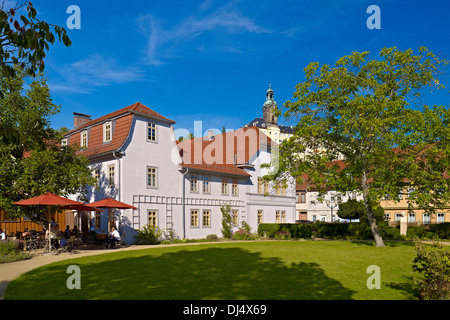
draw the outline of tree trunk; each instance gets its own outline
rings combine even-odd
[[[385,247],[385,245],[380,233],[378,226],[374,217],[373,216],[372,208],[370,202],[365,200],[366,210],[368,221],[374,237],[375,242],[377,247]]]
[[[364,204],[365,204],[368,221],[370,227],[377,247],[385,247],[385,245],[380,233],[380,232],[373,214],[371,202],[369,198],[369,188],[367,182],[367,177],[366,170],[363,170],[363,175],[361,183],[363,191]]]

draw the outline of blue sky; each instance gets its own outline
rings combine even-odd
[[[32,1],[37,10],[39,18],[65,27],[68,17],[67,8],[71,5],[78,5],[81,11],[81,29],[67,30],[73,44],[69,49],[58,43],[51,47],[46,60],[46,74],[54,102],[61,105],[61,112],[51,120],[55,128],[73,126],[73,112],[87,113],[95,118],[138,101],[177,122],[176,127],[192,131],[194,121],[203,121],[203,129],[218,128],[236,129],[261,115],[266,92],[270,82],[279,106],[291,99],[296,84],[304,80],[303,68],[312,62],[332,64],[340,57],[355,51],[369,51],[375,54],[383,47],[397,46],[401,50],[426,46],[441,57],[450,59],[450,1],[442,0],[415,1],[373,0],[333,1],[329,0],[225,1],[212,0],[196,1],[150,0],[117,1],[87,0]],[[365,23],[370,16],[366,11],[371,4],[381,8],[381,30],[369,30]],[[424,98],[424,103],[449,105],[449,97],[448,93],[433,94]]]

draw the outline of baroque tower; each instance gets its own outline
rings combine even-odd
[[[269,89],[267,91],[266,96],[266,100],[263,106],[263,118],[265,123],[277,125],[277,117],[275,113],[278,109],[277,104],[274,100],[274,92],[271,88],[271,85],[269,85]]]

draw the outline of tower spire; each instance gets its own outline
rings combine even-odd
[[[277,125],[277,117],[275,114],[278,108],[277,109],[277,104],[274,99],[274,92],[271,87],[271,84],[269,84],[269,88],[266,93],[266,100],[263,106],[263,115],[264,121],[268,124],[273,124]]]

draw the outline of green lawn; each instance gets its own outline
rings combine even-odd
[[[340,241],[251,241],[247,242],[230,242],[176,246],[159,246],[151,249],[117,252],[95,256],[74,259],[56,263],[33,270],[10,283],[5,294],[5,299],[171,299],[179,300],[224,299],[230,300],[241,299],[257,300],[268,299],[272,300],[285,299],[365,299],[415,299],[415,287],[412,279],[411,264],[416,254],[414,246],[410,243],[398,242],[387,243],[386,248],[377,248],[372,243]],[[69,290],[66,285],[69,275],[66,268],[71,265],[79,266],[81,273],[81,289]],[[379,266],[381,274],[381,289],[367,289],[366,282],[369,276],[366,269],[371,265]]]

